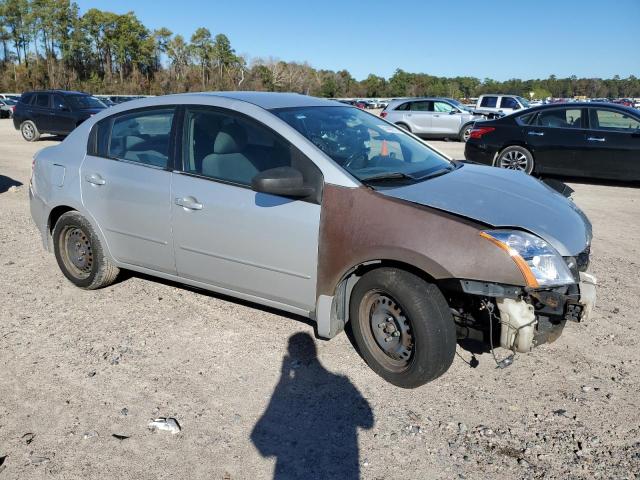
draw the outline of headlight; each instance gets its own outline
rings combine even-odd
[[[576,282],[564,260],[554,248],[542,239],[526,232],[514,230],[495,230],[493,231],[481,231],[480,235],[504,250],[509,254],[522,273],[528,286],[535,288],[562,285]]]

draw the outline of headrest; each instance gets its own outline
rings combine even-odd
[[[214,154],[229,154],[242,152],[247,143],[247,132],[243,127],[234,123],[225,126],[219,131],[215,139],[214,146]]]

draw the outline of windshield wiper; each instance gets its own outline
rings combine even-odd
[[[395,180],[400,179],[417,180],[417,178],[402,172],[385,172],[377,174],[371,176],[362,178],[360,179],[362,182],[379,181]]]
[[[455,170],[455,167],[451,168],[452,167],[444,167],[446,168],[439,169],[435,171],[420,177],[416,179],[419,180],[423,180],[433,178],[445,174],[454,170]]]

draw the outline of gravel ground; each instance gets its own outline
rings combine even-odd
[[[640,386],[639,315],[640,189],[584,183],[573,184],[575,201],[586,211],[594,225],[592,272],[599,278],[599,303],[590,322],[569,325],[558,342],[517,357],[512,367],[497,371],[490,355],[481,355],[475,370],[457,357],[447,375],[413,392],[397,389],[374,375],[354,351],[345,334],[330,341],[310,340],[314,327],[300,318],[171,283],[136,275],[124,276],[119,283],[99,291],[85,292],[65,281],[52,256],[44,252],[29,215],[28,186],[32,153],[56,141],[47,139],[31,144],[24,142],[8,120],[2,120],[0,124],[0,359],[2,370],[0,396],[0,480],[21,478],[252,479],[272,478],[277,468],[278,478],[329,478],[331,471],[341,471],[340,478],[388,479],[489,478],[640,478]],[[150,431],[147,424],[156,417],[175,417],[183,430],[177,434]],[[463,146],[456,142],[433,142],[458,159]],[[459,348],[460,355],[468,360],[471,354]],[[311,465],[325,473],[313,474]]]

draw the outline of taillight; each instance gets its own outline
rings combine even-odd
[[[387,112],[386,111],[382,111],[380,114],[380,117],[385,118],[387,116]]]
[[[475,127],[471,130],[469,138],[472,139],[481,139],[483,135],[492,132],[496,130],[495,127]]]

